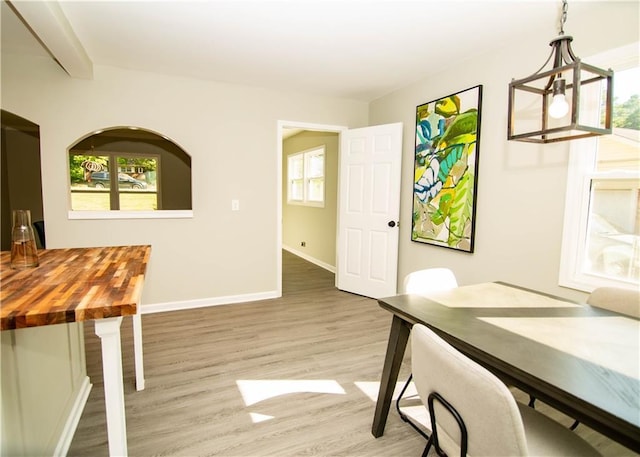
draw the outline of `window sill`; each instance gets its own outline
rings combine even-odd
[[[159,211],[68,211],[68,220],[109,220],[132,219],[170,219],[193,218],[193,210],[163,210]]]
[[[631,277],[627,280],[623,279],[618,279],[595,275],[581,274],[583,275],[577,275],[571,278],[561,275],[559,282],[559,286],[590,293],[595,289],[601,287],[611,287],[627,289],[637,289],[639,283]]]
[[[287,204],[293,206],[302,206],[311,207],[324,208],[325,206],[324,202],[298,201],[289,200],[288,202],[287,200]]]

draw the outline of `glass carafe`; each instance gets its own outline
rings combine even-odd
[[[34,268],[39,265],[34,232],[31,223],[31,214],[29,210],[13,210],[13,217],[12,239],[11,258],[11,268],[18,269]]]

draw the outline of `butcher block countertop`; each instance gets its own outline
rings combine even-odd
[[[39,267],[15,271],[10,266],[10,251],[1,251],[0,288],[0,306],[1,330],[5,330],[130,315],[136,314],[142,291],[144,277],[151,250],[151,245],[38,250]]]

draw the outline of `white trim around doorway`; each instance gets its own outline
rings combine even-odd
[[[276,251],[275,256],[277,260],[276,269],[277,293],[277,297],[282,297],[282,257],[281,253],[283,246],[282,240],[283,224],[282,217],[283,209],[282,205],[283,171],[282,165],[283,151],[283,128],[292,128],[313,131],[335,132],[340,135],[349,128],[345,126],[341,126],[310,123],[294,121],[277,120],[277,154],[276,161],[277,177],[276,181],[278,187],[276,191],[277,199],[276,225],[277,229]]]

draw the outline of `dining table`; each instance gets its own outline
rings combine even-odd
[[[640,452],[640,320],[635,318],[501,281],[468,285],[448,290],[421,294],[405,294],[378,299],[379,306],[393,314],[371,433],[377,438],[383,434],[399,372],[412,325],[419,323],[429,327],[459,351],[491,371],[508,385],[515,387],[636,452]]]
[[[136,386],[138,390],[144,389],[140,304],[145,275],[151,252],[151,246],[147,245],[95,247],[38,250],[39,265],[35,268],[15,269],[11,268],[10,252],[2,251],[0,261],[0,327],[2,331],[95,320],[95,332],[101,341],[108,443],[110,455],[127,456],[127,445],[120,327],[124,316],[133,316]]]

